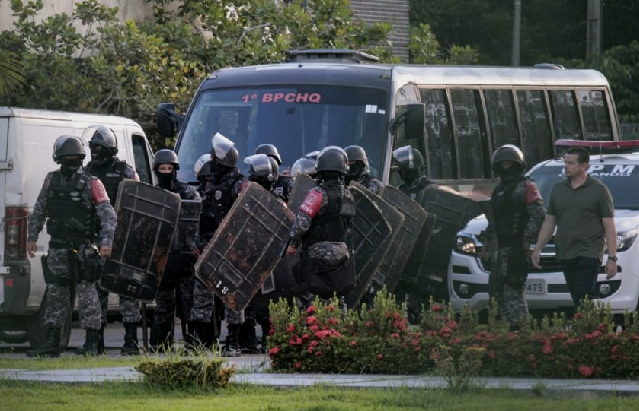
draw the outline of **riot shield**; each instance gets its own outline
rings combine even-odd
[[[279,260],[283,248],[288,240],[293,221],[294,215],[272,195],[256,183],[249,183],[243,190],[195,265],[195,274],[232,309],[236,311],[243,310],[260,288]]]
[[[202,204],[200,200],[182,200],[179,216],[178,225],[175,231],[173,242],[173,251],[189,255],[193,255],[193,250],[199,246],[197,243],[197,236],[199,228],[200,218],[202,211]]]
[[[356,206],[356,214],[353,220],[353,229],[351,238],[354,255],[357,281],[354,290],[347,297],[347,305],[351,307],[358,302],[370,283],[375,272],[383,257],[382,245],[393,235],[390,224],[386,221],[382,210],[371,197],[378,197],[357,183],[348,187],[354,198]],[[391,215],[391,210],[385,209]]]
[[[434,185],[430,185],[420,192],[419,203],[429,213],[436,215],[436,222],[432,233],[430,245],[424,254],[419,269],[418,278],[433,281],[437,286],[446,287],[446,274],[448,270],[448,266],[458,231],[465,227],[469,221],[483,213],[480,203],[464,196],[449,188]]]
[[[181,208],[181,200],[179,195],[147,184],[130,180],[123,180],[119,185],[117,202],[115,207],[117,211],[117,223],[111,256],[105,265],[105,271],[100,280],[100,286],[105,290],[148,303],[153,300],[164,272]]]
[[[351,182],[350,188],[355,198],[358,214],[355,218],[356,226],[364,224],[357,224],[357,219],[368,217],[366,221],[371,229],[368,237],[363,239],[361,252],[366,253],[360,256],[355,252],[357,275],[357,282],[355,287],[346,297],[347,307],[353,307],[357,305],[364,294],[368,292],[383,260],[390,244],[394,241],[399,233],[404,221],[404,215],[389,203],[360,184]],[[367,207],[362,205],[362,194],[375,205],[381,214],[379,220],[375,221],[375,215],[365,215],[368,211]],[[386,234],[385,226],[381,222],[388,224],[391,233]],[[377,285],[374,290],[379,290],[382,285]]]
[[[428,216],[425,210],[416,202],[396,188],[391,186],[384,186],[381,193],[381,198],[388,202],[404,215],[404,221],[400,228],[400,231],[393,242],[388,246],[388,250],[376,273],[374,282],[378,284],[385,284],[388,292],[393,292],[404,271],[407,264],[408,260],[423,229]]]
[[[297,214],[309,191],[317,184],[315,180],[306,174],[300,173],[295,178],[295,182],[291,191],[287,205],[289,210],[294,214]]]

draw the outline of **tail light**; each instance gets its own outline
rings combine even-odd
[[[5,261],[25,260],[27,254],[26,250],[27,238],[27,225],[28,211],[27,207],[6,207],[5,212]]]

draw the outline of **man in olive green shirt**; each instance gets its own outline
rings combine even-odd
[[[617,274],[616,239],[616,231],[613,218],[614,214],[613,202],[609,191],[605,185],[587,174],[589,166],[589,154],[584,148],[571,148],[564,157],[566,179],[555,184],[551,192],[546,217],[539,233],[536,245],[531,258],[534,267],[541,268],[539,264],[541,251],[551,238],[556,226],[558,231],[555,236],[556,256],[562,263],[565,279],[575,307],[577,307],[584,296],[593,299],[597,297],[596,289],[597,277],[603,257],[604,245],[608,244],[608,258],[605,269],[608,280]]]

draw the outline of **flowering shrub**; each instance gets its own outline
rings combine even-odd
[[[624,331],[617,333],[613,324],[610,310],[586,303],[573,319],[568,319],[558,316],[535,323],[523,325],[520,331],[510,332],[508,324],[498,321],[494,304],[489,308],[488,321],[480,324],[477,314],[465,309],[456,314],[449,305],[432,302],[423,311],[420,326],[409,326],[404,307],[398,305],[392,295],[380,290],[371,308],[364,306],[358,311],[352,310],[343,318],[336,298],[327,304],[317,300],[305,312],[292,308],[284,301],[271,304],[272,329],[268,342],[272,368],[276,371],[293,372],[409,374],[432,372],[450,379],[449,384],[463,388],[476,375],[521,377],[530,376],[549,378],[626,378],[639,376],[639,335],[637,322],[626,324]]]

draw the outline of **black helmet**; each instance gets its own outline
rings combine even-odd
[[[300,173],[306,174],[312,177],[317,174],[317,161],[309,158],[300,158],[293,164],[290,175],[294,178]]]
[[[195,162],[194,167],[194,172],[197,177],[206,176],[211,174],[210,164],[211,158],[210,154],[204,154]]]
[[[250,176],[255,178],[262,179],[269,182],[275,182],[279,176],[279,166],[276,160],[266,154],[255,154],[244,159],[245,163],[250,165]]]
[[[360,146],[354,145],[350,145],[352,146],[349,146],[344,149],[347,154],[349,163],[350,162],[359,161],[362,161],[367,162],[367,158],[365,150]]]
[[[412,170],[417,170],[421,169],[424,165],[424,160],[422,155],[419,151],[415,149],[410,146],[403,146],[393,151],[392,155],[394,160],[396,161],[399,168],[407,169]]]
[[[84,140],[89,142],[89,146],[97,145],[107,149],[111,155],[115,155],[118,151],[116,135],[113,130],[103,125],[94,125],[89,127],[83,132],[82,137]]]
[[[492,161],[492,167],[495,168],[498,163],[505,161],[511,161],[520,164],[524,170],[526,167],[525,159],[523,153],[517,146],[510,144],[506,144],[496,149],[493,154]]]
[[[306,154],[305,157],[305,158],[315,160],[317,160],[320,153],[320,151],[318,150],[316,151],[312,151]]]
[[[86,155],[83,140],[79,137],[71,135],[62,135],[55,141],[53,151],[53,159],[55,163],[60,163],[61,157],[77,155],[83,161]]]
[[[348,171],[348,157],[346,153],[342,148],[335,146],[328,146],[321,151],[317,160],[317,172],[334,171],[345,175]]]
[[[159,165],[164,164],[171,164],[174,166],[174,170],[179,170],[179,161],[177,155],[173,150],[167,149],[163,149],[156,152],[154,156],[153,165],[153,169],[157,172]]]
[[[272,144],[261,144],[255,149],[254,154],[265,154],[270,157],[275,159],[279,167],[282,163],[281,157],[276,147]]]
[[[238,150],[234,146],[235,144],[230,140],[218,132],[213,136],[212,140],[211,159],[215,161],[218,164],[229,167],[236,167],[239,156]]]

